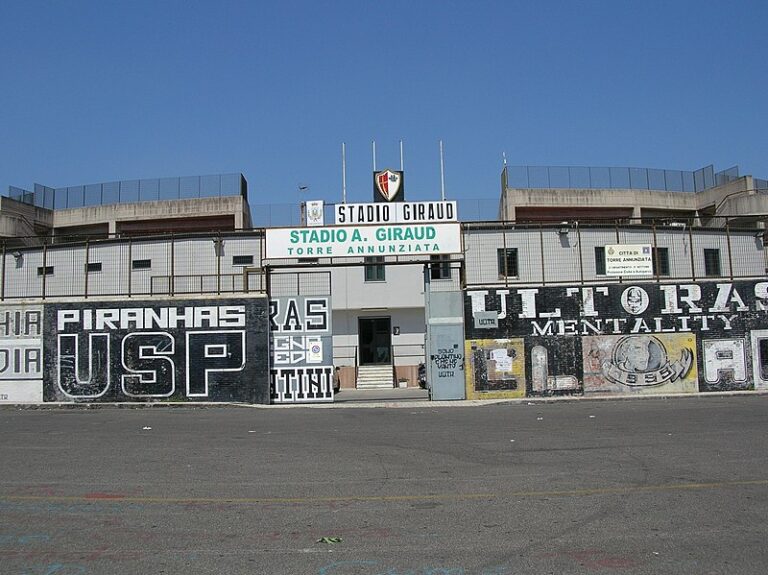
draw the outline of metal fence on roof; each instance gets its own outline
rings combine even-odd
[[[57,188],[53,188],[39,184],[34,184],[34,192],[15,187],[9,187],[8,197],[21,202],[49,209],[64,209],[134,202],[168,200],[247,195],[247,187],[241,173],[213,175],[127,180],[103,183]]]
[[[660,169],[621,167],[579,167],[557,166],[506,166],[508,187],[526,189],[633,189],[684,192],[699,192],[734,180],[739,177],[739,171],[737,166],[718,172],[711,165],[695,171],[668,170]]]

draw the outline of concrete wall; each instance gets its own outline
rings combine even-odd
[[[365,270],[363,266],[353,267],[335,268],[332,273],[333,297],[333,309],[355,309],[364,310],[368,308],[401,308],[424,307],[423,287],[424,283],[423,270],[423,263],[412,265],[393,265],[385,266],[385,281],[365,281]]]
[[[636,283],[625,285],[540,287],[500,290],[491,287],[467,290],[465,298],[467,397],[515,397],[561,394],[609,394],[690,393],[733,390],[768,390],[768,281],[668,283],[664,284]],[[479,321],[487,316],[492,311],[493,321]]]
[[[560,215],[564,214],[563,208],[579,211],[581,217],[588,218],[587,213],[579,210],[594,209],[594,217],[607,216],[606,210],[624,208],[631,210],[632,217],[638,218],[645,213],[683,212],[709,211],[712,207],[717,207],[717,215],[739,216],[750,217],[759,214],[768,214],[768,195],[755,193],[752,176],[744,176],[731,182],[699,192],[676,192],[630,189],[552,189],[502,188],[504,212],[504,220],[513,221],[519,218],[518,209],[539,208],[548,208]]]
[[[578,208],[593,208],[597,209],[614,208],[628,208],[632,210],[632,217],[640,218],[642,208],[662,208],[675,211],[696,209],[696,194],[692,193],[628,189],[536,189],[508,188],[502,191],[505,197],[505,219],[512,221],[516,220],[516,209],[525,207]]]
[[[53,210],[53,227],[58,228],[70,228],[101,223],[109,223],[111,233],[117,233],[120,222],[155,221],[166,219],[177,219],[192,220],[197,217],[224,216],[230,215],[234,217],[234,229],[243,229],[250,226],[250,214],[247,202],[241,195],[220,197],[141,202],[92,206],[80,208]]]

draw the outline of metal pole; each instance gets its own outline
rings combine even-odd
[[[43,238],[42,264],[42,272],[43,270],[42,279],[42,299],[45,299],[46,291],[46,279],[47,275],[46,271],[47,257],[47,244]]]
[[[346,204],[346,160],[345,147],[345,143],[342,142],[342,203]]]
[[[544,252],[543,229],[543,225],[541,221],[539,223],[540,249],[540,259],[542,278],[542,285],[546,285],[545,274]]]
[[[221,260],[223,244],[222,241],[221,234],[220,230],[214,244],[215,250],[215,254],[217,262],[217,295],[221,295]],[[244,281],[247,281],[247,276],[248,275],[244,276]]]
[[[693,245],[692,224],[693,220],[692,219],[688,221],[689,245],[689,251],[691,267],[691,277],[694,282],[696,278],[695,270],[695,266],[693,250]]]
[[[85,253],[85,267],[84,274],[85,272],[84,285],[84,298],[88,299],[89,275],[89,268],[88,270],[89,262],[89,244],[90,236],[86,236]]]
[[[169,290],[169,295],[172,296],[174,295],[174,283],[175,253],[175,247],[174,234],[175,233],[171,232],[170,255],[170,267]]]
[[[508,271],[508,257],[506,243],[506,238],[505,223],[506,222],[502,221],[502,241],[503,249],[502,253],[504,274],[505,286],[508,286],[509,282]]]
[[[400,170],[404,172],[404,159],[403,146],[403,142],[401,139],[399,143],[400,145]]]
[[[128,262],[127,264],[128,266],[128,297],[131,297],[132,287],[132,238],[128,237]]]
[[[440,163],[441,185],[441,200],[445,202],[445,193],[444,170],[443,144],[441,139],[439,143],[440,151]]]
[[[656,222],[655,218],[652,221],[653,247],[652,250],[654,250],[652,254],[655,266],[655,274],[657,283],[659,283],[660,279],[659,250],[657,245]]]
[[[376,169],[376,145],[375,141],[376,140],[372,141],[372,145],[373,165],[373,170],[375,173]]]
[[[726,218],[726,234],[728,251],[729,267],[729,272],[730,280],[733,281],[734,277],[733,268],[732,249],[730,231],[730,225],[729,220],[730,219]]]
[[[6,242],[7,241],[3,240],[2,245],[2,282],[0,286],[0,300],[4,301],[5,297],[6,273]]]
[[[576,220],[575,223],[577,237],[579,258],[580,278],[580,282],[582,286],[584,283],[584,271],[582,249],[582,245],[580,233],[580,229],[578,220]]]
[[[620,242],[619,223],[619,219],[615,220],[615,229],[616,243],[618,244],[622,243]],[[619,276],[618,283],[623,283],[623,276]]]

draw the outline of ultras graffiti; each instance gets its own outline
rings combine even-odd
[[[269,301],[270,313],[270,394],[272,403],[315,402],[333,402],[333,367],[330,301],[328,296],[275,297]]]

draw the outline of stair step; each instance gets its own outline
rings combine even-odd
[[[382,366],[362,366],[358,368],[358,375],[356,385],[357,389],[389,389],[394,387],[393,378],[393,367],[390,365]]]

